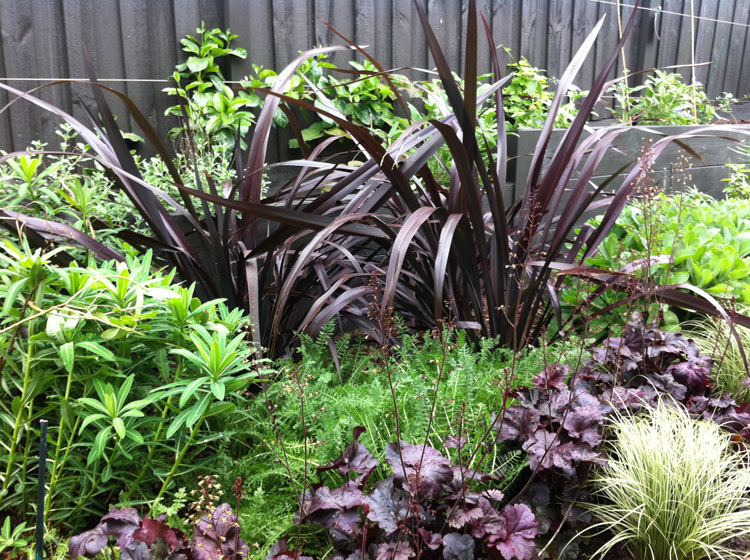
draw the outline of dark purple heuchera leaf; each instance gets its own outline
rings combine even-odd
[[[365,496],[363,500],[367,507],[367,517],[371,522],[377,523],[387,536],[396,531],[409,514],[409,497],[401,488],[395,486],[392,476],[376,485],[369,496]]]
[[[157,520],[153,520],[145,517],[141,523],[140,527],[133,533],[133,539],[137,540],[144,543],[149,547],[153,545],[157,539],[161,539],[169,545],[169,551],[173,552],[180,547],[180,540],[174,530],[165,524]]]
[[[328,529],[335,540],[340,541],[350,541],[356,538],[360,532],[359,524],[362,520],[357,508],[365,503],[363,494],[356,481],[349,481],[343,486],[333,490],[327,487],[317,488],[314,493],[312,499],[304,508],[305,515],[300,521],[309,520]]]
[[[560,469],[567,476],[573,478],[576,473],[576,466],[582,462],[601,462],[602,456],[595,452],[588,444],[581,442],[571,442],[561,443],[559,437],[552,433],[545,430],[537,430],[534,436],[523,444],[523,448],[529,455],[529,463],[532,469],[546,470],[555,467]]]
[[[378,545],[376,560],[407,560],[417,555],[409,543],[403,542],[398,542],[396,543],[389,542]]]
[[[121,550],[120,560],[161,560],[165,559],[169,556],[171,560],[179,558],[185,559],[185,555],[174,555],[170,556],[169,550],[169,546],[165,541],[160,541],[149,547],[146,543],[140,541],[134,540],[125,548]]]
[[[104,516],[95,528],[70,538],[69,552],[74,559],[83,556],[92,557],[99,553],[107,544],[110,537],[114,538],[120,548],[125,549],[131,542],[134,534],[139,527],[140,521],[137,511],[133,508],[124,508],[120,510],[113,510]]]
[[[438,533],[432,532],[420,527],[418,530],[419,535],[423,544],[432,550],[437,550],[443,543],[443,537]]]
[[[367,479],[377,466],[378,462],[365,446],[359,442],[359,438],[366,430],[363,426],[358,426],[353,429],[353,440],[351,444],[346,447],[339,458],[323,466],[317,468],[317,472],[323,472],[334,469],[338,469],[338,472],[345,475],[351,472],[355,472],[361,475],[356,479],[360,488],[364,485]]]
[[[540,373],[533,377],[533,383],[535,387],[541,390],[549,391],[553,388],[558,388],[565,387],[565,377],[570,371],[570,367],[566,365],[553,365],[547,367]]]
[[[447,524],[455,529],[459,529],[468,524],[473,524],[480,521],[485,515],[481,507],[472,505],[467,503],[462,504],[457,504],[452,507],[446,520]]]
[[[530,560],[536,557],[536,548],[533,540],[538,534],[538,527],[534,515],[528,506],[524,504],[506,506],[502,512],[502,518],[504,522],[504,531],[490,536],[488,544],[498,549],[505,560],[516,558],[520,560]]]
[[[303,556],[298,553],[287,548],[288,537],[284,537],[272,545],[271,549],[264,559],[267,560],[313,560],[313,558],[309,556]]]
[[[80,556],[93,557],[100,552],[107,544],[109,536],[104,531],[106,530],[104,526],[99,525],[93,529],[84,532],[78,535],[71,537],[68,547],[68,552],[73,559],[79,558]]]
[[[666,372],[672,375],[674,380],[686,386],[690,393],[694,395],[700,395],[704,393],[710,382],[709,369],[706,363],[699,358],[689,358],[687,361],[674,364],[668,367]]]
[[[535,410],[530,409],[519,406],[514,406],[506,410],[504,417],[495,424],[498,429],[498,441],[514,441],[520,438],[526,438],[531,437],[538,427],[539,419],[539,413]]]
[[[461,450],[468,442],[468,438],[464,436],[457,437],[450,435],[445,438],[443,445],[444,447],[450,449],[456,449]]]
[[[196,526],[192,549],[196,560],[220,560],[226,558],[247,558],[249,551],[247,546],[239,537],[240,527],[236,516],[229,505],[225,503],[217,507],[211,514],[202,517]],[[235,551],[235,542],[239,546]]]
[[[443,541],[444,545],[443,550],[443,560],[474,560],[474,540],[471,535],[454,533],[450,533],[444,536]]]
[[[653,374],[648,378],[655,389],[664,394],[670,395],[679,402],[684,402],[687,396],[687,388],[682,384],[676,382],[672,375],[666,373],[664,374]]]
[[[444,484],[450,483],[453,479],[452,463],[445,457],[434,449],[428,446],[418,445],[412,445],[405,442],[401,442],[399,455],[399,445],[392,443],[386,447],[386,458],[393,468],[395,480],[403,485],[410,491],[416,491],[422,496],[436,498],[441,494]],[[405,473],[407,480],[403,480]]]
[[[580,406],[568,412],[563,422],[563,426],[571,437],[577,438],[593,447],[597,446],[601,441],[601,437],[600,426],[603,420],[603,416],[598,406]]]

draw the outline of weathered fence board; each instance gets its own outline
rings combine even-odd
[[[431,68],[434,63],[428,51],[412,0],[28,0],[22,1],[0,0],[0,78],[25,78],[29,80],[6,82],[24,92],[41,85],[35,78],[87,78],[81,55],[84,44],[89,50],[101,79],[128,79],[107,84],[127,92],[163,134],[175,123],[162,114],[172,101],[161,92],[167,83],[147,80],[167,80],[177,63],[185,59],[178,40],[205,21],[208,27],[230,27],[239,37],[235,44],[248,49],[248,59],[228,61],[224,70],[228,78],[237,80],[251,73],[251,63],[281,69],[303,50],[319,44],[343,44],[324,24],[325,20],[359,44],[365,44],[385,67]],[[625,62],[630,71],[690,63],[693,43],[696,63],[710,62],[696,70],[697,78],[707,86],[712,97],[726,90],[739,98],[750,93],[750,73],[742,69],[750,63],[750,32],[750,0],[642,0],[635,31],[625,51]],[[575,82],[586,90],[618,41],[617,0],[478,0],[478,10],[485,14],[496,42],[510,48],[512,56],[498,50],[502,64],[524,56],[552,76],[559,76],[600,17],[607,16],[598,42]],[[21,101],[0,115],[0,150],[24,149],[36,137],[57,144],[54,128],[59,119]],[[468,0],[422,0],[450,64],[461,74],[466,60],[463,54]],[[38,95],[85,120],[82,104],[92,101],[89,85],[65,84],[42,89]],[[480,25],[478,62],[480,72],[491,71],[490,51]],[[270,155],[284,153],[288,138],[281,136],[268,148]],[[112,103],[121,124],[128,129],[133,124],[119,104]],[[343,65],[361,55],[351,52],[335,54],[333,61]],[[630,15],[632,0],[621,0],[623,21]],[[619,57],[612,78],[623,70],[623,61]],[[411,77],[426,78],[423,72],[410,71]],[[6,104],[9,98],[0,92],[0,107]],[[636,76],[630,83],[640,83],[644,76]],[[697,19],[690,18],[691,3]],[[680,70],[688,78],[690,68]]]

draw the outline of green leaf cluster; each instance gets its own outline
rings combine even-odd
[[[87,516],[105,513],[109,504],[150,501],[166,492],[175,478],[205,469],[205,449],[191,445],[199,438],[207,445],[224,435],[213,431],[220,416],[230,413],[242,399],[241,394],[260,370],[252,359],[253,347],[244,342],[247,319],[239,310],[230,311],[220,300],[201,302],[191,288],[174,284],[174,273],[153,273],[151,252],[119,262],[59,265],[56,261],[57,251],[30,250],[5,240],[0,249],[0,380],[0,437],[5,451],[0,455],[0,509],[21,516],[28,515],[35,500],[39,419],[49,420],[48,442],[50,459],[45,514],[48,524],[64,523],[69,528],[85,526]]]
[[[701,83],[689,84],[682,83],[681,74],[655,70],[653,75],[648,77],[643,84],[636,86],[628,86],[626,81],[622,80],[614,84],[609,91],[614,97],[618,108],[613,115],[621,122],[636,122],[643,125],[690,125],[711,123],[716,117],[716,109],[711,103]]]
[[[227,57],[247,58],[247,52],[241,48],[231,48],[231,42],[238,37],[227,30],[207,29],[203,21],[201,27],[196,30],[197,36],[188,35],[180,41],[188,57],[186,62],[178,65],[172,77],[177,85],[163,90],[170,95],[180,97],[180,103],[165,110],[167,115],[175,115],[181,119],[188,118],[186,122],[170,131],[169,136],[177,140],[189,128],[196,144],[216,143],[221,144],[231,153],[238,133],[242,139],[256,119],[251,109],[259,106],[260,100],[254,93],[241,90],[237,92],[227,85],[220,64],[220,59]],[[241,140],[243,150],[247,147]]]

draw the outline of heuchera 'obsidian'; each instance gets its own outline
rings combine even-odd
[[[509,408],[501,418],[495,418],[498,440],[507,446],[520,448],[529,454],[529,463],[536,476],[521,499],[534,507],[541,534],[564,519],[570,522],[589,522],[590,515],[571,504],[588,498],[584,484],[590,464],[607,460],[599,451],[603,436],[602,429],[607,416],[616,409],[620,411],[654,405],[665,394],[683,405],[696,418],[712,420],[745,437],[750,436],[750,406],[737,404],[728,393],[713,399],[710,379],[711,359],[701,354],[696,344],[680,334],[664,332],[632,323],[627,325],[622,337],[610,338],[591,352],[591,356],[580,370],[572,374],[567,366],[551,365],[533,378],[533,387],[519,389],[514,394],[520,404]],[[559,511],[552,507],[549,496],[557,496],[561,504]]]
[[[431,447],[403,442],[389,444],[385,454],[394,474],[366,491],[365,484],[378,462],[358,440],[364,428],[355,428],[353,441],[337,460],[318,469],[324,471],[336,469],[345,476],[356,475],[337,489],[321,486],[309,491],[296,519],[298,523],[310,522],[320,525],[329,531],[335,551],[333,558],[344,560],[407,560],[418,555],[425,559],[471,560],[478,558],[529,560],[536,557],[534,539],[538,533],[537,523],[531,509],[525,504],[509,505],[499,510],[496,505],[504,498],[502,492],[492,489],[477,492],[470,489],[470,481],[489,482],[493,477],[454,464],[446,457]],[[289,550],[286,540],[276,543],[267,560],[308,560],[297,551]],[[463,442],[455,438],[448,444],[460,447]]]

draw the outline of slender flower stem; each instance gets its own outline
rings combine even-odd
[[[50,481],[50,485],[45,504],[45,523],[47,522],[51,509],[52,498],[60,475],[72,449],[75,440],[75,436],[81,423],[81,417],[75,419],[76,420],[65,448],[65,452],[59,464],[56,457],[53,467],[54,469]],[[58,448],[61,446],[58,442]]]

